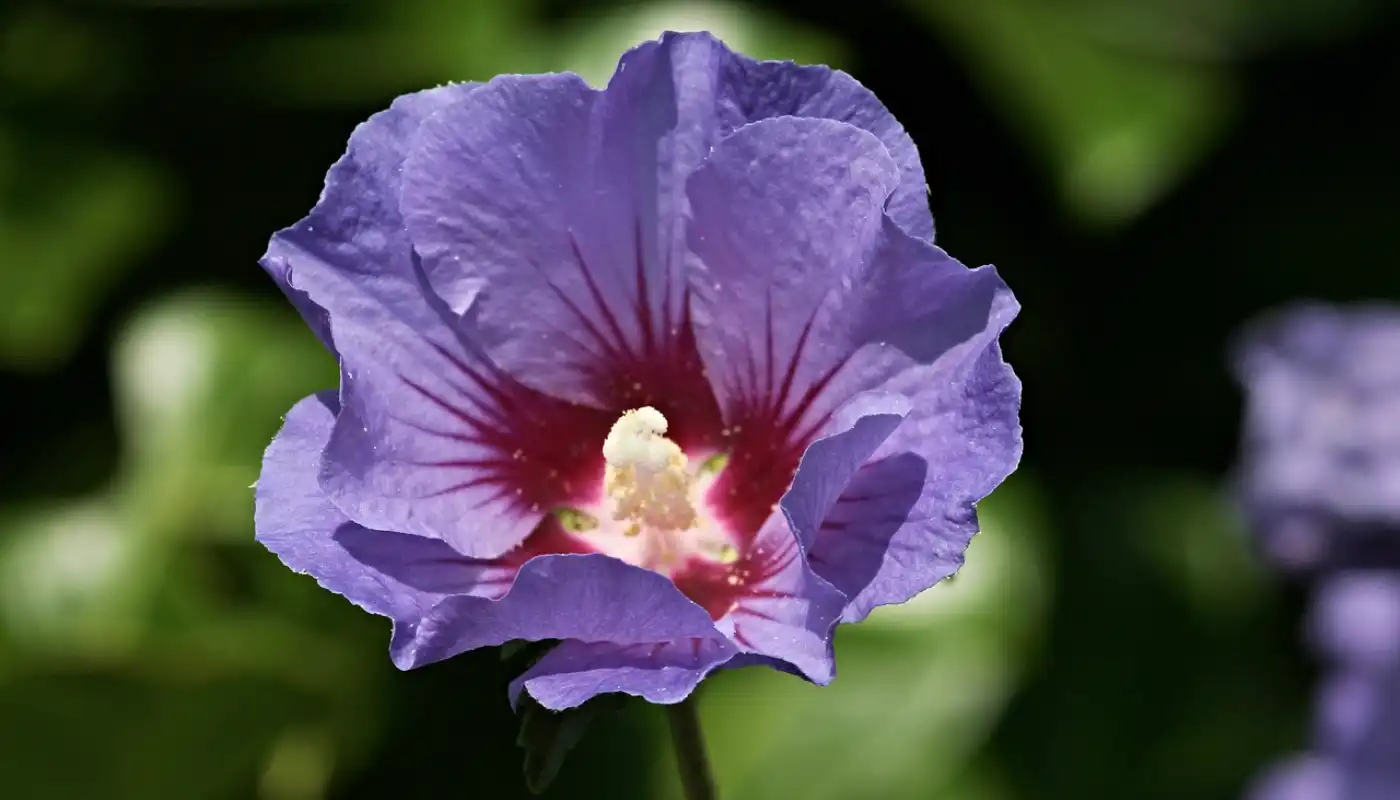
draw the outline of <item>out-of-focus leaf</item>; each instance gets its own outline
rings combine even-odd
[[[256,679],[88,670],[12,679],[0,683],[0,753],[0,783],[9,797],[51,800],[91,800],[95,798],[139,798],[155,800],[197,798],[241,800],[253,796],[253,778],[262,771],[287,726],[314,713],[315,700],[278,682]]]
[[[984,741],[1019,680],[1046,606],[1047,567],[1037,545],[1040,535],[1036,496],[1022,474],[980,507],[984,531],[975,538],[958,581],[939,585],[905,605],[877,610],[864,624],[840,627],[836,640],[839,678],[828,687],[817,687],[772,670],[754,668],[718,674],[706,682],[700,711],[719,784],[729,798],[801,797],[816,800],[854,797],[911,798],[941,797]],[[677,796],[672,761],[664,757],[658,767],[657,787],[666,796]]]
[[[325,731],[314,728],[289,728],[277,739],[259,781],[259,795],[262,800],[317,800],[325,796],[334,766],[334,744]]]
[[[143,637],[155,581],[164,564],[163,550],[128,534],[118,506],[108,498],[99,498],[46,509],[12,513],[5,523],[6,536],[0,540],[0,638],[9,639],[31,654],[80,655],[89,658],[111,658],[129,654]]]
[[[41,145],[0,128],[0,365],[36,370],[66,357],[86,331],[91,308],[100,300],[106,289],[165,228],[169,212],[170,188],[156,168],[133,158],[58,145]]]
[[[562,33],[551,69],[576,71],[594,86],[604,86],[614,71],[620,54],[641,42],[659,37],[665,31],[710,31],[737,50],[753,58],[792,60],[801,63],[818,63],[840,66],[846,55],[838,40],[816,29],[744,5],[703,1],[696,2],[661,2],[625,7],[609,15],[584,20]]]
[[[115,36],[110,28],[105,30],[56,4],[33,3],[19,8],[15,14],[0,16],[0,86],[8,95],[30,95],[47,98],[80,99],[106,99],[122,84],[128,63],[124,43],[129,37]]]
[[[1013,791],[995,769],[988,766],[979,759],[969,768],[960,774],[949,784],[940,791],[938,800],[1016,800],[1018,794]]]
[[[1271,48],[1301,42],[1320,42],[1342,35],[1374,19],[1383,12],[1394,11],[1394,4],[1384,0],[1132,0],[1061,0],[1061,7],[1081,18],[1087,29],[1107,45],[1175,58],[1232,61]]]
[[[836,39],[808,26],[803,26],[741,4],[718,2],[670,2],[630,4],[611,13],[591,14],[549,28],[539,21],[534,4],[470,0],[448,4],[422,0],[405,0],[383,6],[338,30],[301,32],[262,43],[257,51],[239,62],[239,73],[257,95],[305,105],[353,104],[454,80],[486,80],[500,73],[538,72],[567,69],[579,72],[595,86],[605,85],[623,51],[666,30],[710,30],[751,57],[791,59],[804,63],[840,64],[844,53]]]
[[[1220,134],[1234,104],[1230,76],[1221,66],[1106,46],[1073,6],[1026,0],[905,0],[934,25],[951,48],[962,56],[991,98],[1049,164],[1068,209],[1081,220],[1096,225],[1116,225],[1131,220],[1165,193],[1198,161]]]
[[[251,493],[261,454],[283,414],[300,396],[335,383],[335,363],[290,309],[277,309],[207,291],[166,298],[142,312],[123,330],[113,356],[119,429],[125,446],[123,470],[108,490],[49,510],[12,511],[0,540],[0,650],[17,653],[0,671],[0,737],[25,728],[31,712],[16,685],[35,686],[35,697],[49,690],[42,675],[66,664],[84,664],[104,673],[71,679],[80,695],[96,679],[109,706],[94,703],[90,728],[111,736],[130,704],[143,719],[130,740],[141,756],[114,746],[110,764],[56,781],[52,792],[19,791],[18,797],[263,797],[275,800],[320,798],[336,764],[352,763],[375,736],[385,625],[287,570],[252,542]],[[261,702],[249,705],[247,720],[201,698],[214,686],[267,686],[269,714],[257,717]],[[0,785],[30,787],[41,773],[0,771]],[[182,698],[188,689],[189,719],[164,709],[165,697]],[[220,752],[209,756],[189,755],[165,739]],[[204,728],[228,727],[229,745],[205,736]],[[78,733],[74,746],[43,743],[57,753],[87,747]],[[154,758],[183,759],[163,773]],[[22,751],[0,742],[6,756]]]
[[[1133,516],[1132,527],[1140,533],[1139,542],[1149,563],[1156,567],[1165,582],[1177,589],[1204,620],[1237,620],[1255,610],[1264,593],[1264,572],[1252,554],[1243,524],[1222,488],[1213,480],[1183,476],[1161,476],[1124,491],[1121,501]]]
[[[303,30],[261,40],[233,65],[235,77],[251,95],[300,107],[354,105],[451,81],[486,80],[497,74],[541,71],[548,59],[549,45],[533,22],[534,3],[527,0],[462,0],[446,3],[435,0],[398,0],[392,3],[363,4],[335,30]]]
[[[291,309],[268,308],[231,295],[201,292],[169,297],[140,313],[123,331],[112,361],[116,398],[129,465],[126,484],[145,523],[154,529],[216,536],[249,537],[251,529],[251,484],[257,479],[262,451],[277,429],[281,416],[302,396],[335,385],[335,363]]]
[[[896,799],[937,796],[937,790],[983,742],[1013,686],[1014,675],[1004,653],[977,636],[951,630],[934,640],[903,641],[874,632],[850,630],[837,636],[840,678],[828,687],[816,687],[772,670],[750,669],[712,679],[700,705],[705,733],[720,784],[730,798],[798,797],[825,800],[865,796]],[[675,794],[672,761],[665,758],[658,780]]]

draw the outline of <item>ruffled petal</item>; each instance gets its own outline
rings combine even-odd
[[[823,437],[812,443],[804,453],[789,489],[779,504],[804,548],[811,548],[824,521],[844,494],[849,495],[848,486],[890,435],[905,419],[911,408],[909,400],[900,394],[870,393],[856,398],[841,409]]]
[[[512,705],[516,705],[523,690],[542,705],[553,710],[561,710],[580,705],[596,695],[619,692],[640,697],[650,703],[671,704],[684,700],[708,674],[733,659],[738,651],[725,638],[717,636],[707,639],[695,638],[649,644],[623,645],[601,642],[565,641],[547,653],[541,660],[511,683],[509,692]]]
[[[841,121],[873,134],[887,150],[898,169],[898,182],[887,199],[886,213],[911,236],[931,241],[935,235],[924,172],[914,141],[875,95],[846,73],[823,66],[800,66],[789,61],[755,61],[734,52],[709,33],[666,33],[660,41],[643,44],[626,55],[609,88],[648,80],[673,93],[680,110],[680,122],[671,150],[671,163],[661,162],[678,175],[692,171],[720,139],[751,122],[785,116]]]
[[[668,578],[600,554],[578,555],[541,555],[528,561],[520,568],[508,593],[496,600],[477,597],[449,597],[435,606],[421,623],[414,640],[392,654],[401,669],[410,669],[480,647],[499,645],[514,639],[536,641],[552,639],[606,642],[621,645],[651,644],[692,638],[707,639],[716,636],[715,624],[707,612],[680,593]]]
[[[475,300],[475,335],[492,359],[513,376],[556,397],[603,406],[611,405],[607,393],[627,363],[669,346],[678,326],[681,284],[671,273],[672,266],[657,258],[656,141],[674,122],[675,106],[643,107],[593,91],[575,74],[499,77],[461,102],[439,112],[420,128],[405,166],[402,201],[407,224],[430,280],[455,311]]]
[[[464,555],[491,559],[517,546],[534,530],[550,507],[587,500],[602,471],[601,456],[584,441],[601,441],[612,421],[607,415],[540,395],[501,373],[465,333],[471,321],[454,314],[427,284],[405,232],[396,201],[406,135],[421,125],[423,114],[483,90],[451,87],[402,101],[356,130],[346,155],[331,169],[322,198],[306,219],[273,237],[263,265],[284,279],[291,294],[315,305],[341,359],[341,409],[323,460],[321,482],[329,498],[349,517],[367,528],[405,532],[446,541]]]
[[[405,165],[403,203],[407,224],[432,284],[458,314],[479,299],[478,335],[489,355],[511,375],[554,396],[597,405],[614,405],[636,384],[638,396],[650,388],[637,365],[670,351],[684,326],[684,282],[680,272],[687,204],[685,178],[722,138],[753,120],[790,115],[837,119],[870,131],[893,155],[887,207],[896,222],[918,238],[933,238],[923,173],[912,140],[871,93],[843,72],[778,62],[756,62],[735,54],[709,34],[669,34],[626,53],[606,91],[592,91],[575,75],[505,76],[438,113],[418,130]]]
[[[1017,465],[1021,450],[1021,434],[1018,420],[1020,385],[1001,357],[999,348],[993,343],[960,370],[951,371],[946,383],[928,382],[922,396],[910,392],[916,409],[885,442],[856,476],[823,522],[810,553],[815,570],[851,598],[842,621],[859,622],[876,606],[903,602],[957,571],[964,561],[965,549],[979,528],[975,505],[1005,479]]]
[[[427,116],[444,106],[471,93],[480,84],[458,83],[400,96],[387,109],[370,117],[352,133],[345,156],[332,168],[318,209],[298,227],[321,226],[324,235],[342,238],[345,250],[362,253],[363,261],[352,258],[339,259],[338,264],[354,272],[373,272],[407,268],[407,263],[400,257],[403,239],[396,201],[408,137]],[[285,259],[270,255],[262,260],[263,267],[291,301],[323,344],[334,353],[326,310],[293,283],[292,265]]]
[[[325,498],[317,480],[318,457],[330,438],[337,409],[334,394],[324,393],[301,400],[288,414],[283,429],[268,448],[258,486],[255,523],[258,539],[295,572],[312,575],[321,585],[370,612],[392,618],[395,625],[390,654],[403,669],[421,665],[478,647],[499,644],[512,639],[580,639],[662,651],[653,644],[682,642],[723,639],[706,612],[680,594],[667,578],[600,555],[547,555],[513,565],[507,559],[488,561],[465,558],[441,541],[406,534],[369,530],[352,522]],[[714,658],[726,647],[708,643],[687,663],[678,651],[664,655],[674,667]],[[502,582],[510,589],[502,596]]]
[[[729,598],[730,611],[716,623],[745,653],[776,659],[789,664],[807,680],[824,686],[835,677],[832,633],[846,603],[846,598],[813,571],[796,536],[780,512],[771,516],[739,563],[735,590]]]
[[[325,392],[302,399],[287,415],[284,426],[267,449],[256,491],[255,518],[256,538],[294,572],[313,576],[322,587],[341,595],[366,611],[393,619],[395,641],[411,640],[423,615],[446,596],[476,592],[486,569],[460,556],[442,542],[408,535],[369,530],[352,522],[327,499],[317,482],[318,459],[330,436],[338,403],[333,393]]]
[[[779,118],[751,124],[720,144],[690,181],[697,339],[726,413],[753,416],[753,407],[775,409],[776,425],[800,442],[843,431],[840,409],[867,391],[902,396],[910,402],[906,420],[872,454],[814,538],[803,524],[798,534],[813,540],[812,559],[820,574],[852,598],[844,620],[860,620],[874,605],[901,602],[956,570],[977,523],[973,506],[1011,472],[1020,458],[1019,384],[1002,359],[996,340],[1019,308],[993,268],[968,270],[937,247],[901,232],[880,210],[898,175],[883,147],[871,135],[839,122]],[[839,487],[841,469],[820,467],[817,461],[844,456],[834,448],[816,453],[810,467]]]
[[[781,118],[752,123],[721,142],[690,179],[688,188],[693,217],[689,238],[694,313],[699,347],[723,410],[732,416],[741,405],[758,403],[777,406],[781,418],[821,419],[855,391],[831,384],[844,379],[838,372],[860,343],[855,339],[872,310],[856,304],[856,284],[881,233],[884,202],[898,182],[898,169],[875,136],[844,123],[821,120]]]
[[[613,127],[630,129],[637,140],[648,143],[637,162],[643,170],[655,169],[654,187],[647,183],[643,197],[654,196],[661,258],[679,263],[684,251],[684,218],[688,215],[684,181],[720,140],[753,121],[784,116],[837,120],[872,133],[887,149],[899,171],[899,181],[888,201],[887,212],[907,233],[931,241],[934,230],[923,169],[913,140],[875,95],[846,73],[823,66],[801,66],[789,61],[755,61],[733,51],[710,33],[667,33],[658,41],[644,43],[624,54],[606,92],[615,110],[609,121]],[[675,109],[674,116],[654,111],[658,108]],[[638,182],[653,180],[648,172]]]

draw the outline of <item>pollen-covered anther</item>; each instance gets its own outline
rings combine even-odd
[[[614,424],[603,444],[603,453],[606,463],[605,490],[615,503],[614,520],[632,523],[629,533],[638,534],[641,530],[672,531],[686,530],[695,526],[697,515],[691,501],[692,478],[687,469],[687,459],[679,446],[665,436],[668,426],[666,418],[654,408],[647,406],[625,412]]]

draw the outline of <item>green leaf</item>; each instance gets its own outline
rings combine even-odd
[[[616,67],[619,54],[645,40],[657,38],[665,31],[709,31],[737,50],[757,59],[780,59],[840,66],[847,56],[839,39],[822,30],[744,4],[690,0],[686,2],[661,2],[625,7],[611,13],[590,15],[561,34],[555,48],[554,68],[576,71],[594,86],[605,85]]]
[[[287,410],[303,396],[336,384],[335,362],[289,306],[265,304],[242,296],[210,290],[194,290],[160,298],[141,310],[123,329],[112,356],[115,399],[128,468],[122,478],[135,521],[143,528],[176,537],[194,535],[205,538],[246,541],[252,521],[251,486],[258,476],[262,453]]]
[[[1085,223],[1106,227],[1126,223],[1147,209],[1195,167],[1224,130],[1235,105],[1232,76],[1224,65],[1106,45],[1076,4],[1050,4],[1027,0],[905,0],[912,10],[923,15],[966,63],[971,74],[1029,145],[1046,160],[1068,211]]]
[[[520,702],[520,726],[517,744],[525,750],[524,771],[527,787],[534,794],[542,794],[556,777],[567,755],[581,739],[590,724],[601,716],[618,710],[626,703],[626,694],[607,694],[596,697],[580,706],[559,712],[547,710],[527,694],[522,694]]]
[[[172,190],[162,170],[135,157],[91,149],[78,144],[46,141],[38,134],[23,135],[0,127],[0,266],[0,363],[9,368],[44,369],[65,358],[79,345],[94,307],[110,287],[162,233],[168,220]]]
[[[120,657],[131,652],[148,632],[151,601],[169,554],[158,544],[132,536],[117,502],[102,495],[54,505],[5,512],[2,526],[7,535],[0,537],[0,638],[10,639],[29,652],[96,659]]]
[[[1180,595],[1203,622],[1213,625],[1236,624],[1258,612],[1266,584],[1264,569],[1250,548],[1248,532],[1217,477],[1165,473],[1127,483],[1112,496],[1118,500],[1105,511],[1125,520],[1125,529],[1136,532],[1135,540],[1146,561],[1155,568],[1166,586]]]
[[[316,699],[274,681],[257,678],[212,676],[177,671],[65,669],[53,666],[48,673],[0,680],[0,752],[0,783],[9,797],[79,800],[87,798],[203,798],[219,800],[250,797],[249,782],[279,755],[279,745],[289,729],[317,715]]]
[[[532,12],[535,1],[459,0],[450,4],[434,0],[398,0],[392,3],[369,3],[342,24],[255,38],[241,56],[230,61],[238,66],[232,78],[246,94],[262,102],[283,102],[298,107],[358,107],[390,95],[450,81],[487,80],[498,73],[524,73],[544,71],[554,47]]]

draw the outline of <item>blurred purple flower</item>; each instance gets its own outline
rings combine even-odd
[[[706,34],[669,35],[625,53],[607,90],[593,91],[575,75],[501,76],[488,83],[451,85],[402,97],[358,128],[308,218],[274,236],[262,263],[340,362],[341,386],[295,405],[266,454],[256,497],[257,538],[294,570],[394,623],[390,654],[405,669],[510,640],[563,640],[511,687],[557,710],[609,691],[676,703],[717,667],[764,663],[824,684],[833,677],[832,630],[882,604],[902,602],[957,570],[977,525],[974,506],[1013,470],[1020,456],[1019,383],[1002,359],[997,338],[1018,307],[992,267],[969,270],[934,245],[924,178],[912,140],[873,95],[840,71],[743,59]]]
[[[1315,591],[1308,627],[1310,641],[1324,660],[1326,676],[1316,697],[1314,755],[1296,760],[1266,773],[1248,797],[1253,800],[1384,800],[1400,797],[1400,574],[1389,570],[1343,571],[1327,575]]]
[[[1236,347],[1236,373],[1245,387],[1247,406],[1243,451],[1238,478],[1244,510],[1265,554],[1285,569],[1308,570],[1346,566],[1400,566],[1400,310],[1376,306],[1348,310],[1312,304],[1273,315],[1250,328]]]
[[[1309,627],[1311,639],[1331,672],[1318,695],[1316,747],[1342,767],[1348,778],[1390,788],[1391,796],[1400,797],[1400,572],[1371,570],[1341,573],[1328,577],[1316,592]]]
[[[1267,773],[1249,796],[1261,800],[1376,800],[1400,798],[1400,310],[1375,306],[1347,310],[1311,304],[1275,314],[1250,328],[1237,347],[1236,368],[1247,394],[1247,413],[1238,487],[1248,521],[1266,555],[1283,569],[1306,572],[1318,579],[1308,624],[1309,641],[1326,663],[1327,675],[1318,694],[1315,715],[1315,753]]]
[[[1341,793],[1341,775],[1335,764],[1314,756],[1302,756],[1273,767],[1265,772],[1245,795],[1246,800],[1346,800]]]
[[[1296,757],[1270,768],[1244,793],[1245,800],[1394,800],[1400,796],[1400,775],[1393,768],[1381,769],[1366,769],[1348,766],[1328,757],[1310,755]]]
[[[1380,672],[1400,668],[1400,572],[1388,570],[1349,570],[1327,576],[1316,588],[1308,624],[1308,635],[1315,649],[1332,663],[1354,670]]]

